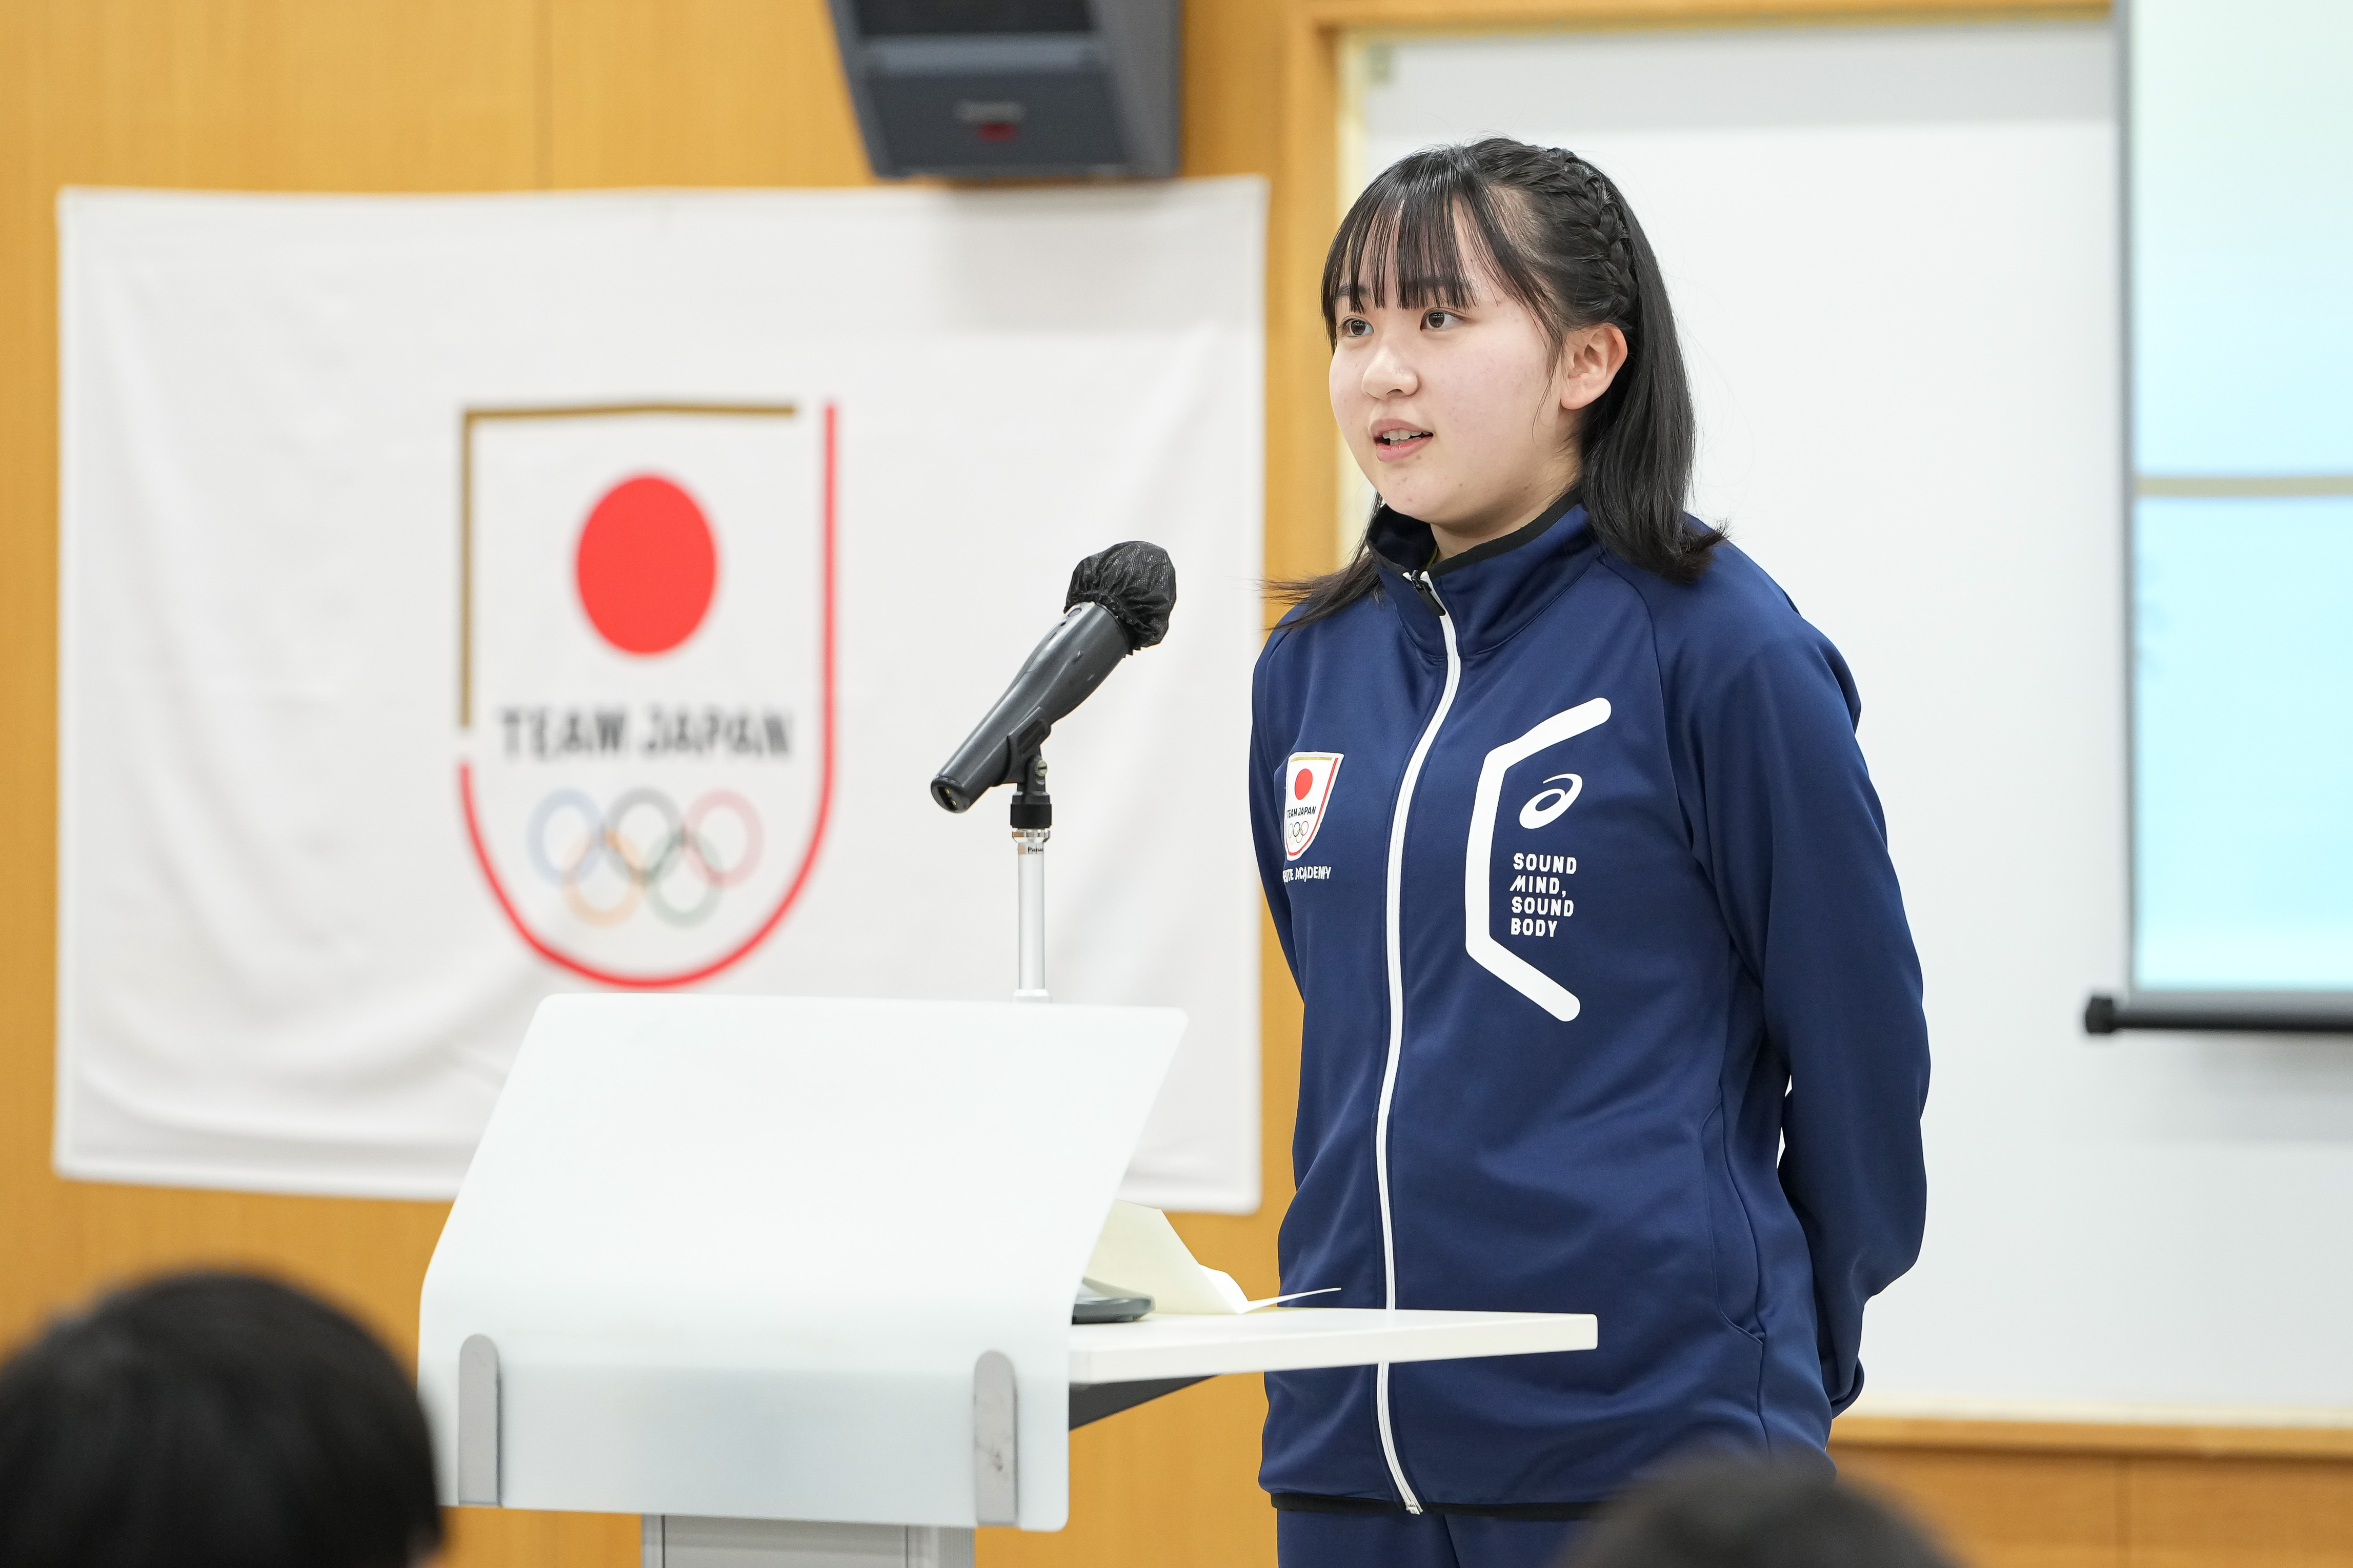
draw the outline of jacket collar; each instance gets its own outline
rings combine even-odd
[[[1464,658],[1493,649],[1517,633],[1589,567],[1599,549],[1577,490],[1573,489],[1528,525],[1440,562],[1435,560],[1435,542],[1429,524],[1383,505],[1377,510],[1367,531],[1367,544],[1380,564],[1385,595],[1419,648],[1430,657],[1442,657],[1443,635],[1423,585],[1435,592],[1454,624],[1456,645]]]

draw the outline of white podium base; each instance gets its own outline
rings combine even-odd
[[[642,1568],[974,1568],[975,1531],[965,1529],[644,1515]]]

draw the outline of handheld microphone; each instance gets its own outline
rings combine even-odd
[[[1176,597],[1175,572],[1167,552],[1149,542],[1130,541],[1082,559],[1071,574],[1064,615],[1031,654],[1005,692],[930,784],[933,797],[944,809],[961,814],[999,784],[1018,782],[1055,723],[1086,700],[1124,656],[1163,640]]]

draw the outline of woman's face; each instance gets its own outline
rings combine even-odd
[[[1442,557],[1523,526],[1567,489],[1577,474],[1576,412],[1601,395],[1626,357],[1624,335],[1614,325],[1580,329],[1556,353],[1538,320],[1481,269],[1472,269],[1471,298],[1450,306],[1371,306],[1338,311],[1329,384],[1333,411],[1356,463],[1388,505],[1431,525]]]

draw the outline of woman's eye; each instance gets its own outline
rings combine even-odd
[[[1432,330],[1443,330],[1459,321],[1460,318],[1452,311],[1442,310],[1432,310],[1426,312],[1423,321],[1424,327]]]
[[[1341,336],[1353,338],[1367,335],[1371,331],[1370,323],[1360,318],[1347,318],[1341,323]]]

